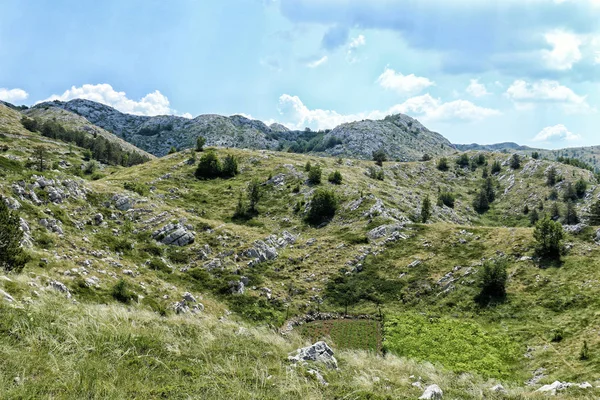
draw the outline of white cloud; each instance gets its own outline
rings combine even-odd
[[[458,100],[444,103],[438,98],[434,98],[428,94],[411,98],[403,103],[395,105],[386,110],[376,110],[364,113],[348,114],[341,114],[333,110],[309,109],[298,97],[284,94],[279,98],[279,113],[288,121],[283,123],[291,129],[302,129],[307,126],[319,129],[327,129],[332,128],[343,123],[366,119],[381,119],[390,114],[404,113],[421,119],[425,121],[446,121],[451,120],[474,121],[501,114],[496,110],[480,107],[466,100]]]
[[[424,77],[418,77],[413,74],[405,75],[390,68],[386,68],[382,74],[378,78],[376,82],[382,87],[386,89],[390,89],[404,95],[417,93],[430,86],[434,85],[434,82]]]
[[[585,112],[594,111],[588,104],[585,96],[579,96],[571,89],[562,85],[557,81],[545,80],[529,83],[523,80],[516,80],[510,86],[504,94],[518,106],[530,107],[537,103],[547,103],[560,104],[567,112]]]
[[[149,116],[162,115],[177,114],[177,111],[170,108],[170,103],[167,97],[157,90],[148,94],[137,101],[128,98],[125,92],[116,92],[110,84],[85,84],[80,87],[73,86],[60,95],[53,95],[43,101],[51,101],[55,100],[66,101],[79,98],[93,101],[108,105],[124,113]]]
[[[542,50],[542,56],[549,68],[559,70],[568,70],[572,68],[575,63],[579,62],[582,58],[582,54],[579,47],[582,45],[582,39],[576,35],[568,32],[558,30],[550,32],[545,35],[545,40],[552,46],[552,50]]]
[[[326,55],[321,58],[314,61],[308,63],[307,66],[307,67],[311,68],[315,68],[327,62],[328,60],[328,56]]]
[[[478,79],[472,79],[471,78],[470,83],[466,89],[466,92],[471,95],[475,97],[482,97],[490,94],[492,93],[488,92],[486,86],[481,83],[480,84]]]
[[[364,35],[360,34],[362,35],[360,35],[356,37],[351,40],[349,45],[350,49],[352,49],[363,46],[366,44],[366,40]]]
[[[538,142],[559,141],[563,140],[566,141],[573,141],[581,139],[581,136],[573,133],[568,130],[565,125],[561,124],[550,126],[546,127],[539,132],[532,140]]]
[[[0,100],[5,101],[11,103],[19,102],[23,101],[28,98],[29,94],[25,90],[17,88],[12,89],[0,88]]]

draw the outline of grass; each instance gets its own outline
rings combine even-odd
[[[330,342],[339,349],[351,349],[371,351],[375,353],[380,353],[382,349],[382,334],[379,321],[373,320],[328,320],[326,321],[315,321],[302,325],[300,329],[300,333],[312,342],[325,339]]]

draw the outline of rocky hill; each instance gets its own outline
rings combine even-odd
[[[61,109],[80,115],[90,122],[155,155],[160,156],[167,154],[171,147],[181,149],[193,147],[198,136],[204,136],[208,145],[228,147],[256,149],[287,150],[291,147],[295,152],[308,152],[371,159],[373,151],[383,148],[387,153],[389,159],[403,161],[417,161],[426,154],[432,156],[450,154],[455,151],[451,143],[442,136],[427,129],[413,118],[400,114],[376,121],[368,120],[344,124],[328,132],[292,131],[279,124],[268,126],[260,121],[246,118],[238,115],[227,117],[216,115],[201,115],[193,119],[174,116],[160,116],[152,117],[124,114],[108,106],[87,100],[78,99],[67,102],[56,101],[36,105],[33,110],[44,110]]]
[[[474,143],[472,144],[454,144],[455,148],[461,151],[518,151],[534,151],[540,149],[535,149],[527,146],[523,146],[513,142],[505,142],[501,143],[485,145],[482,145]]]
[[[99,173],[81,173],[85,150],[22,128],[19,111],[0,108],[0,199],[18,218],[23,248],[28,257],[21,272],[0,270],[0,398],[193,398],[288,399],[375,398],[412,399],[443,390],[443,399],[534,399],[555,392],[558,398],[597,398],[600,355],[597,315],[600,304],[600,236],[587,217],[600,189],[591,171],[543,159],[524,157],[519,168],[511,168],[510,154],[474,152],[447,157],[447,168],[439,168],[441,157],[421,162],[384,162],[381,168],[368,160],[219,147],[196,153],[180,152],[130,167],[102,164]],[[562,262],[556,263],[536,257],[531,214],[550,214],[556,206],[563,221],[570,203],[582,221],[566,227]],[[488,262],[506,262],[507,296],[501,303],[483,306],[475,301]],[[238,174],[199,179],[195,176],[199,163],[205,155],[237,160]],[[335,211],[332,219],[310,224],[307,220],[322,191],[334,193]],[[484,186],[495,193],[489,210],[475,211],[474,203]],[[432,213],[423,224],[422,209],[429,198]],[[39,145],[45,148],[43,167],[39,168]],[[313,180],[317,165],[323,174],[320,183]],[[556,180],[548,183],[548,171],[555,171]],[[256,192],[254,211],[247,208]],[[337,170],[343,179],[329,181]],[[585,343],[589,358],[580,358]]]

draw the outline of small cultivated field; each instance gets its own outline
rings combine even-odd
[[[330,340],[333,345],[339,349],[351,349],[368,350],[376,352],[380,352],[382,348],[382,331],[379,321],[373,320],[326,320],[322,321],[315,321],[305,324],[300,327],[300,331],[303,336],[309,338],[312,342],[324,339]]]

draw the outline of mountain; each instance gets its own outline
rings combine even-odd
[[[532,151],[538,150],[527,146],[523,146],[513,142],[503,142],[503,143],[484,145],[480,145],[475,143],[471,144],[454,144],[455,148],[461,151]]]
[[[309,152],[368,159],[372,158],[372,152],[380,148],[384,149],[391,160],[414,161],[419,159],[425,154],[432,156],[454,153],[454,149],[450,142],[439,134],[430,131],[413,118],[400,114],[376,121],[368,120],[344,124],[328,132],[296,131],[290,130],[280,124],[273,124],[269,126],[258,120],[253,120],[237,115],[228,117],[210,114],[204,115],[191,119],[175,116],[157,116],[153,117],[124,114],[111,107],[88,100],[77,99],[67,102],[54,101],[36,105],[33,109],[62,109],[84,117],[91,123],[113,133],[121,138],[150,153],[159,156],[167,154],[172,147],[179,149],[194,147],[198,135],[205,137],[207,145],[213,146],[255,149],[273,149],[285,150],[289,148],[297,152]]]

